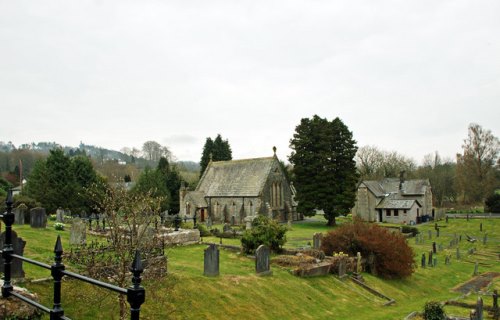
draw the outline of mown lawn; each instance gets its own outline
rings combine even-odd
[[[433,231],[432,239],[427,239],[427,230],[434,230],[434,224],[419,226],[425,237],[425,244],[416,244],[414,239],[408,239],[409,243],[415,250],[418,265],[422,253],[431,251],[433,241],[444,244],[445,250],[437,254],[438,266],[434,268],[417,268],[413,276],[403,280],[385,280],[366,274],[362,274],[368,284],[397,301],[393,306],[383,306],[384,301],[346,279],[342,281],[332,276],[305,279],[293,276],[287,269],[272,265],[273,275],[269,277],[259,277],[254,274],[254,260],[229,250],[221,250],[220,277],[208,278],[203,276],[203,245],[176,247],[168,250],[168,275],[159,281],[144,281],[148,296],[142,310],[142,319],[401,319],[411,312],[422,310],[425,302],[430,300],[445,301],[463,295],[451,289],[471,278],[476,259],[480,264],[479,272],[493,271],[500,272],[500,220],[480,220],[450,219],[448,224],[440,220],[441,231],[438,239]],[[63,306],[68,316],[74,319],[117,319],[118,315],[116,295],[76,281],[64,281]],[[37,230],[24,226],[14,226],[20,236],[27,240],[25,255],[50,263],[56,235],[61,234],[64,247],[68,248],[69,231],[57,232],[51,228]],[[289,240],[288,246],[303,246],[311,242],[314,232],[326,232],[325,219],[321,217],[294,224],[287,236]],[[43,304],[51,306],[51,284],[47,283],[26,284],[29,289],[40,294]],[[464,235],[460,244],[462,259],[455,260],[456,248],[446,248],[455,233]],[[25,265],[27,276],[31,278],[49,277],[48,271]],[[468,315],[468,309],[445,307],[446,312],[464,316]],[[483,222],[483,233],[488,233],[487,245],[482,244],[482,234],[479,230],[479,222]],[[498,277],[492,285],[484,290],[500,289],[500,282]],[[462,299],[471,303],[477,299],[477,292]],[[478,239],[477,243],[470,243],[465,240],[465,233]],[[452,255],[452,263],[448,267],[444,263],[445,254]],[[478,251],[472,255],[467,255],[467,248],[476,247]],[[484,296],[485,304],[491,305],[491,298]],[[225,244],[232,239],[222,239]]]

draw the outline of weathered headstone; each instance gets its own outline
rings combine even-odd
[[[433,259],[433,267],[437,267],[437,259],[435,256]]]
[[[84,221],[79,218],[74,218],[72,221],[70,232],[70,244],[73,245],[81,245],[86,243],[86,225]]]
[[[33,228],[46,228],[47,222],[47,217],[46,212],[44,208],[37,207],[30,210],[30,226]]]
[[[206,225],[208,229],[209,227],[209,230],[212,226],[213,225],[211,217],[208,217],[207,220]]]
[[[428,265],[431,266],[432,266],[433,260],[433,253],[431,250],[428,255]]]
[[[426,257],[425,253],[422,254],[421,263],[421,267],[424,268],[426,267]]]
[[[346,260],[343,258],[339,260],[338,269],[338,275],[341,279],[345,277],[346,277],[346,270],[347,268],[346,264]]]
[[[480,223],[480,230],[482,233],[483,229],[483,225],[484,224]]]
[[[479,274],[478,269],[478,262],[475,262],[473,275],[475,276]]]
[[[448,223],[449,218],[446,214],[446,223]]]
[[[234,215],[232,215],[231,218],[231,226],[235,226],[236,224],[236,219]]]
[[[436,242],[433,242],[432,245],[432,251],[433,253],[437,253]]]
[[[270,269],[270,250],[267,246],[263,245],[260,245],[257,249],[255,253],[255,266],[257,275],[272,275],[272,271]]]
[[[229,224],[227,223],[226,222],[223,226],[223,232],[230,232],[231,230],[231,228]]]
[[[319,250],[321,247],[322,233],[315,233],[313,236],[313,249],[315,249]]]
[[[492,302],[493,310],[493,314],[496,319],[500,318],[500,312],[498,302],[498,291],[494,289],[492,297],[493,303]]]
[[[252,228],[252,224],[254,217],[252,216],[248,216],[244,218],[244,219],[246,230],[251,230]]]
[[[65,213],[63,209],[59,208],[56,211],[56,222],[64,223],[64,215]]]
[[[479,320],[483,320],[483,301],[481,297],[478,297],[476,305],[476,318]]]
[[[357,252],[357,258],[356,271],[357,275],[360,275],[362,271],[361,252]]]
[[[24,250],[26,243],[22,238],[18,237],[16,232],[12,230],[12,243],[13,253],[18,255],[23,256]],[[25,278],[25,273],[23,269],[23,261],[19,259],[13,259],[11,263],[11,278]],[[5,231],[0,236],[0,248],[3,248],[5,241]],[[2,255],[0,253],[0,272],[4,273],[4,263]]]
[[[439,226],[436,230],[436,237],[439,237],[440,235],[440,230]]]
[[[25,204],[21,204],[16,208],[14,210],[15,219],[14,224],[19,225],[23,225],[25,222],[25,218],[27,210],[28,212],[28,208]]]
[[[215,244],[210,244],[204,251],[204,275],[207,276],[218,276],[219,274],[219,250]]]

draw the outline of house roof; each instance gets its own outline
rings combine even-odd
[[[402,193],[399,188],[400,180],[396,178],[388,178],[378,181],[369,180],[361,182],[377,197],[383,197],[388,194],[395,193],[399,193],[403,196],[425,195],[428,186],[430,188],[430,183],[428,179],[421,179],[405,180],[403,184]]]
[[[273,165],[277,158],[273,157],[268,157],[264,158],[260,158],[226,161],[210,162],[201,179],[195,191],[201,192],[208,197],[222,197],[226,196],[237,197],[257,197],[263,189]]]
[[[418,201],[418,200],[411,199],[413,200],[404,200],[397,198],[399,197],[388,196],[379,203],[376,207],[376,209],[410,209],[414,206],[415,202],[419,207],[423,207],[422,206]]]

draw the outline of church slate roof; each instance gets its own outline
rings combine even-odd
[[[205,201],[205,196],[203,192],[195,191],[189,191],[186,196],[190,201],[194,203],[194,205],[198,208],[206,208],[208,205],[206,199]]]
[[[260,158],[226,161],[210,162],[201,179],[195,191],[201,192],[208,197],[257,197],[263,189],[269,175],[272,169],[274,161],[278,160],[274,157],[268,157],[264,158]]]

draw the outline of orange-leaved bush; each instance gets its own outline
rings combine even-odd
[[[369,267],[379,275],[385,278],[402,278],[410,276],[414,271],[415,266],[413,249],[408,245],[405,237],[398,232],[393,232],[376,224],[363,222],[357,219],[351,223],[347,223],[329,232],[323,237],[321,248],[327,255],[331,255],[336,252],[342,252],[352,255],[356,255],[358,251],[367,259]]]

